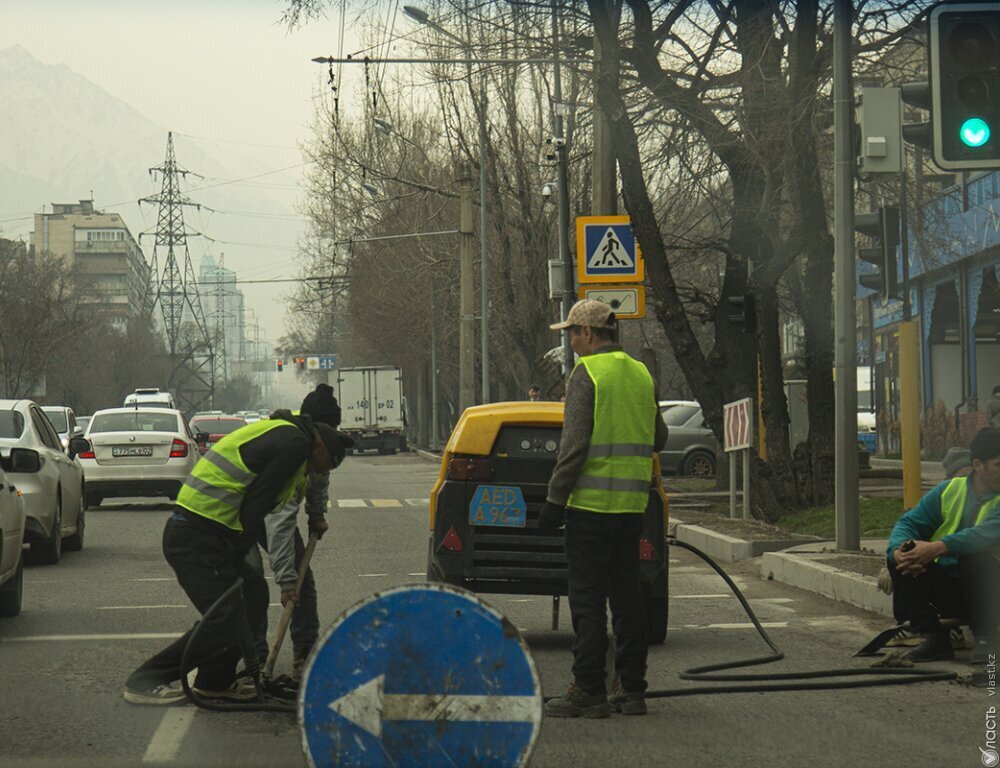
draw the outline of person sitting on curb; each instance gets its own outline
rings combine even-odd
[[[901,623],[908,621],[913,629],[923,635],[923,642],[906,655],[914,663],[954,658],[949,632],[939,623],[942,617],[969,618],[977,641],[972,657],[973,665],[984,664],[997,648],[997,626],[1000,619],[1000,560],[996,559],[1000,551],[1000,429],[984,428],[976,434],[970,447],[972,471],[968,477],[956,477],[939,484],[897,522],[890,536],[887,551],[887,563],[893,587],[893,608],[896,619]]]

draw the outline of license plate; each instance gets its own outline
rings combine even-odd
[[[371,431],[373,432],[365,432],[361,435],[364,437],[376,437],[378,436],[378,432],[377,432]]]
[[[526,524],[526,507],[520,487],[480,485],[476,490],[469,508],[469,525],[525,528]]]
[[[112,446],[112,457],[144,457],[153,455],[153,446]]]

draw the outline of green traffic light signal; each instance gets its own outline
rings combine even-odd
[[[983,146],[989,141],[991,133],[989,123],[983,119],[978,117],[974,117],[966,120],[962,123],[960,130],[960,137],[962,142],[967,146],[973,148],[978,148]]]

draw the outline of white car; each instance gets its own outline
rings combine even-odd
[[[87,507],[96,507],[105,499],[113,497],[165,497],[175,499],[183,483],[200,457],[197,443],[180,411],[154,406],[135,406],[100,410],[92,416],[85,436],[91,443],[92,449],[79,455],[87,476]]]
[[[24,457],[17,456],[23,449],[13,449],[14,457],[3,461],[4,468],[0,468],[0,617],[14,617],[21,611],[23,584],[23,555],[22,548],[25,530],[25,511],[22,495],[5,471],[12,464],[23,463]],[[26,459],[32,462],[38,461],[35,456],[29,455]]]
[[[42,409],[59,436],[64,449],[68,448],[70,438],[83,435],[84,430],[78,423],[75,414],[71,408],[64,406],[42,406]]]
[[[25,541],[30,543],[32,553],[40,563],[55,564],[60,560],[64,545],[67,550],[80,550],[83,545],[85,524],[84,503],[84,472],[76,454],[88,446],[85,440],[75,436],[64,451],[59,437],[40,407],[30,400],[0,400],[0,455],[11,462],[8,476],[23,495],[26,515]],[[11,456],[12,448],[23,448],[38,455],[38,461],[26,462]]]
[[[124,401],[124,406],[129,407],[138,407],[142,406],[175,409],[176,404],[172,395],[168,392],[161,391],[157,388],[138,388],[131,394],[127,395]]]

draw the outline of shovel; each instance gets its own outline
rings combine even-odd
[[[856,657],[875,656],[879,655],[879,651],[891,640],[899,635],[900,633],[911,629],[910,622],[905,622],[894,627],[881,632],[862,648],[853,655]]]
[[[289,601],[285,606],[278,624],[274,640],[267,657],[264,670],[264,677],[271,678],[283,640],[289,626],[296,605],[294,601]],[[296,584],[296,593],[300,592],[304,581],[305,576],[318,540],[315,533],[311,532],[301,561],[298,565],[298,576]]]

